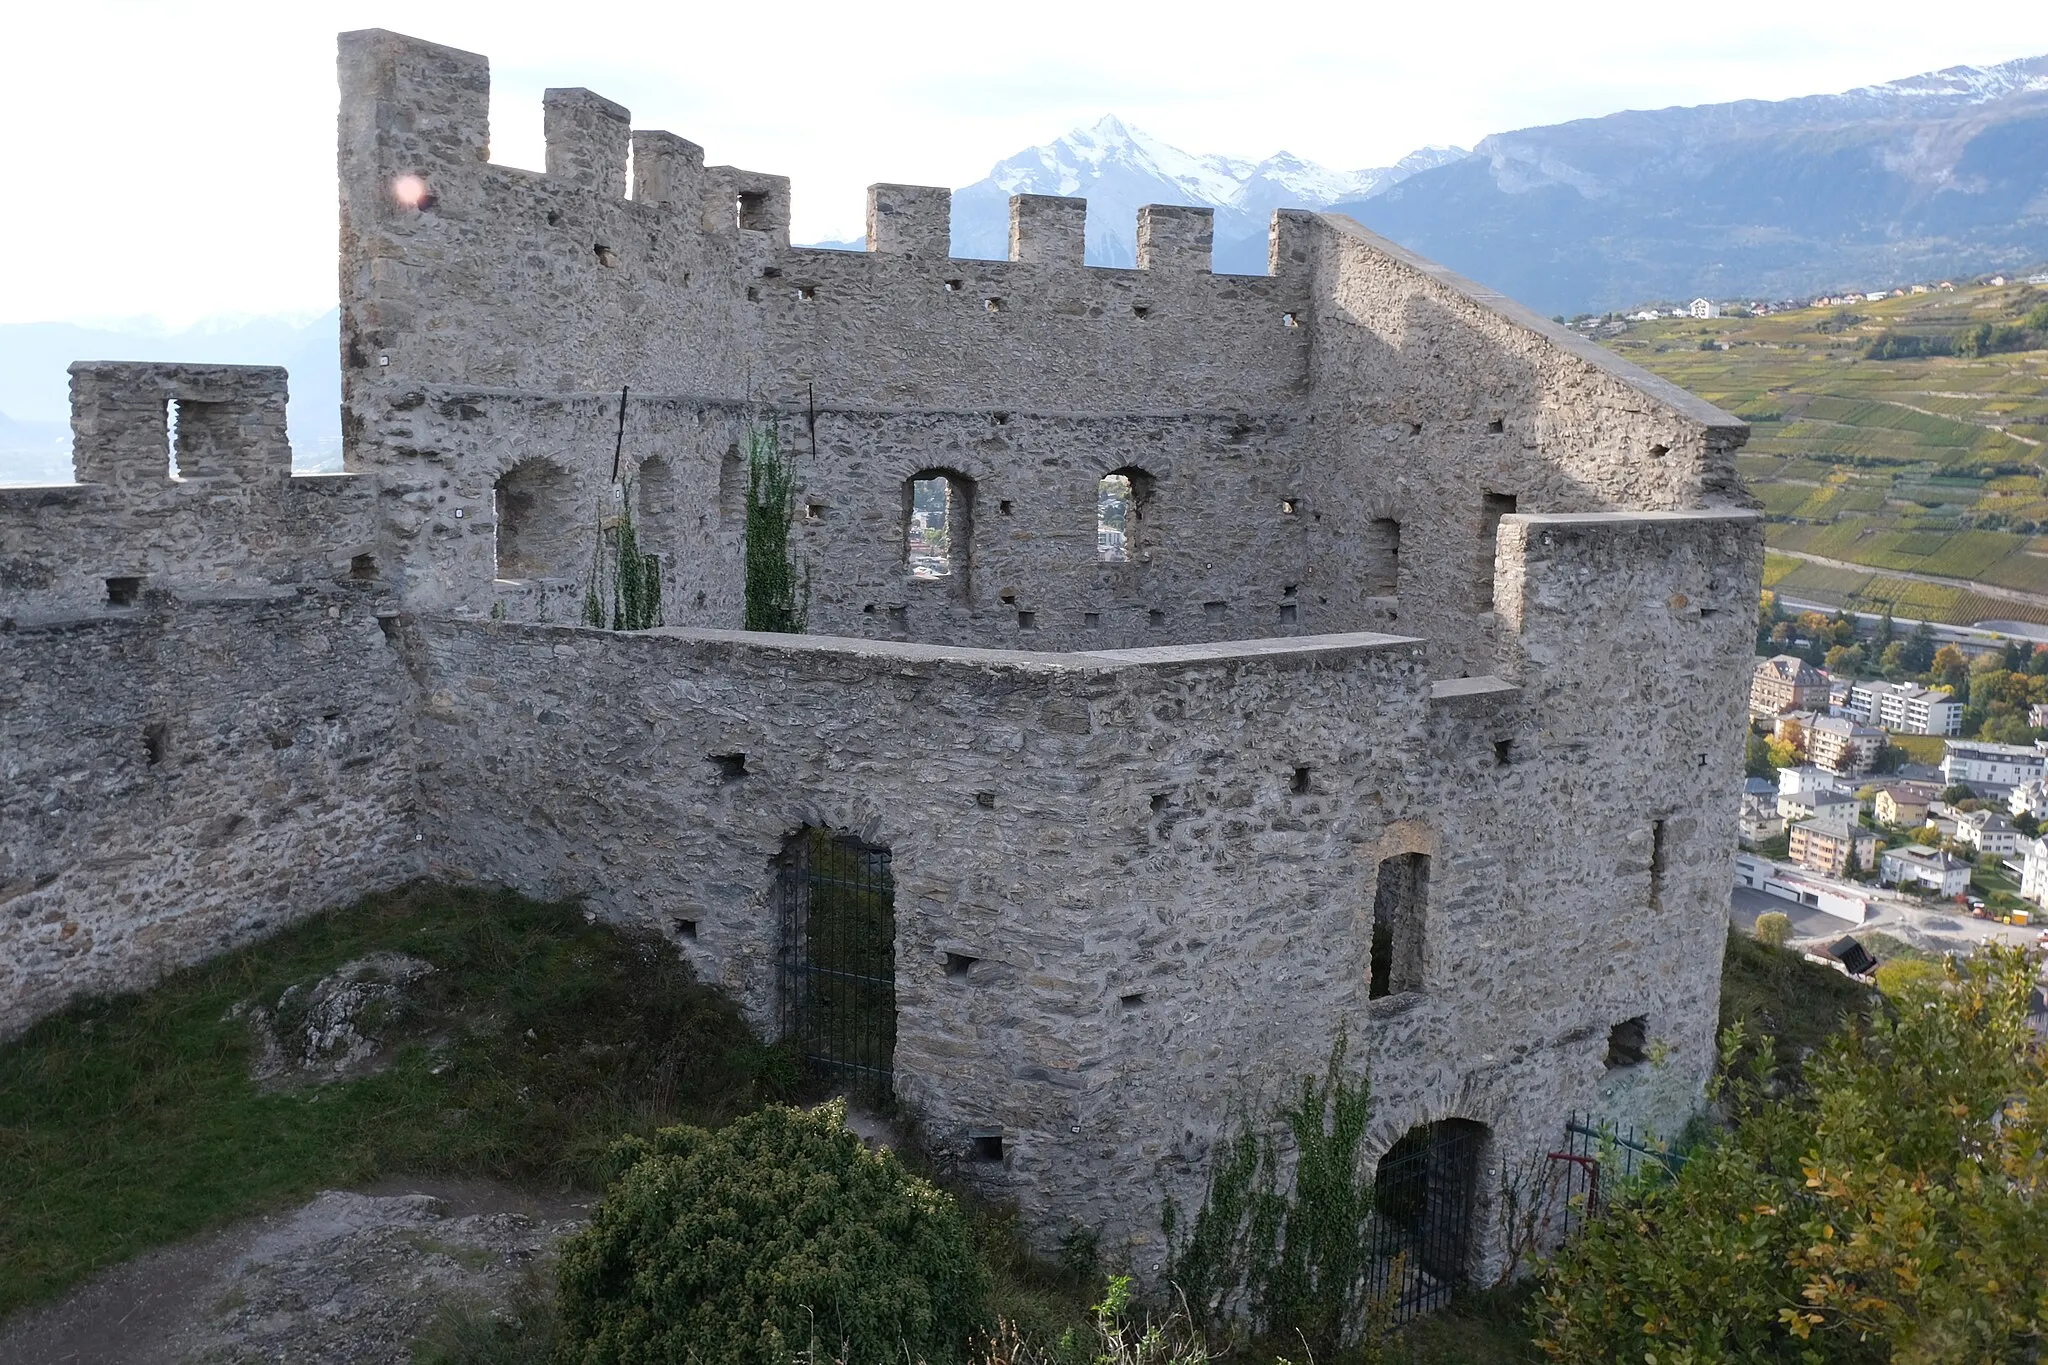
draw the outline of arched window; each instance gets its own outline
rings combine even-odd
[[[919,579],[963,578],[968,568],[972,527],[972,480],[952,470],[934,469],[919,472],[905,483],[903,513],[905,563],[913,578]]]
[[[1150,544],[1147,537],[1147,512],[1151,501],[1154,482],[1151,475],[1134,467],[1125,467],[1102,477],[1097,489],[1097,559],[1105,563],[1140,562],[1149,558]]]
[[[1369,999],[1421,990],[1423,984],[1425,931],[1430,858],[1415,851],[1388,857],[1379,863],[1376,881],[1370,959]]]
[[[578,571],[578,550],[588,551],[576,513],[573,481],[563,468],[545,460],[528,460],[503,473],[494,486],[495,520],[495,577],[504,580],[576,578]]]

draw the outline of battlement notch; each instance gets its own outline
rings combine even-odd
[[[626,193],[627,154],[631,134],[630,111],[588,88],[549,88],[542,93],[546,174],[576,186],[620,198]]]
[[[1013,261],[1061,264],[1077,266],[1084,264],[1087,202],[1085,198],[1026,194],[1011,196],[1010,204],[1009,258]]]
[[[1136,238],[1136,264],[1139,269],[1181,274],[1210,273],[1213,267],[1213,209],[1174,205],[1144,205],[1138,211]]]
[[[899,184],[875,184],[868,187],[866,213],[867,251],[900,255],[921,259],[946,259],[951,253],[951,192],[950,188]]]

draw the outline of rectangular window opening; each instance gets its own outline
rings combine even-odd
[[[1312,769],[1307,766],[1298,766],[1294,768],[1290,788],[1291,792],[1298,795],[1310,793],[1311,788],[1311,781]]]
[[[976,793],[976,804],[983,809],[994,809],[996,805],[996,794],[991,791],[981,791]]]
[[[1291,602],[1280,605],[1279,612],[1279,621],[1283,626],[1296,624],[1298,615],[1297,606]]]
[[[1221,624],[1227,619],[1228,605],[1226,601],[1210,601],[1202,603],[1206,624]]]
[[[1361,575],[1367,596],[1392,597],[1398,594],[1401,523],[1394,518],[1374,518],[1367,523]]]
[[[1017,615],[1017,623],[1020,630],[1033,631],[1037,629],[1035,610],[1018,610]]]
[[[354,581],[374,581],[377,577],[377,567],[374,555],[368,554],[359,554],[351,558],[349,578]]]
[[[1662,905],[1668,857],[1665,820],[1659,819],[1652,822],[1652,842],[1650,862],[1650,881],[1649,904],[1651,909],[1660,909]]]
[[[1083,624],[1085,629],[1099,629],[1101,624],[1101,616],[1099,612],[1083,612]]]
[[[168,735],[168,727],[166,722],[153,722],[146,726],[143,735],[144,748],[147,766],[156,766],[163,761],[167,753]]]
[[[970,1130],[969,1135],[970,1150],[973,1160],[1000,1163],[1004,1158],[1004,1140],[1000,1131]]]
[[[698,923],[695,919],[678,918],[673,921],[676,933],[680,938],[690,941],[695,941],[698,937]]]
[[[945,954],[944,974],[949,979],[963,979],[968,977],[972,969],[981,959],[965,954],[949,952]]]
[[[1149,628],[1161,628],[1165,625],[1166,615],[1165,611],[1160,609],[1150,609],[1147,615]]]
[[[122,607],[134,605],[138,600],[143,581],[140,576],[118,576],[105,578],[108,605]]]
[[[1510,765],[1512,758],[1512,739],[1498,739],[1493,744],[1494,756],[1497,766],[1506,767]]]
[[[743,751],[730,753],[709,755],[708,757],[722,780],[729,781],[745,777],[748,773],[746,755]]]
[[[1427,855],[1411,852],[1384,859],[1379,864],[1375,891],[1370,963],[1369,998],[1382,998],[1421,989],[1424,963],[1424,941],[1429,863]]]
[[[1135,992],[1119,995],[1119,1006],[1126,1010],[1137,1009],[1145,1003],[1146,996],[1144,992]]]

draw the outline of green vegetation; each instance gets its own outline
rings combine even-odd
[[[622,1143],[616,1159],[621,1170],[588,1227],[563,1243],[558,1275],[562,1355],[583,1365],[661,1365],[685,1359],[707,1365],[783,1365],[794,1358],[875,1361],[898,1358],[941,1365],[959,1360],[987,1327],[987,1277],[955,1200],[907,1170],[891,1150],[869,1148],[846,1127],[844,1102],[834,1101],[809,1112],[773,1105],[716,1131],[682,1125]]]
[[[1858,303],[1854,312],[1810,309],[1768,316],[1635,322],[1607,342],[1624,356],[1749,420],[1754,432],[1737,465],[1765,505],[1771,549],[1765,584],[1800,602],[1956,623],[2001,619],[2048,622],[2048,519],[2048,293],[2015,284]],[[1994,597],[1970,590],[1974,581],[2040,594],[2039,604]],[[1907,571],[1957,581],[1930,584],[1893,576]],[[1840,561],[1853,568],[1817,563],[1797,555]]]
[[[799,634],[806,630],[810,587],[807,569],[800,573],[789,545],[790,530],[796,516],[796,480],[794,460],[782,450],[773,429],[756,428],[749,431],[747,456],[749,480],[745,508],[745,542],[744,629]]]
[[[616,630],[645,630],[663,624],[659,555],[640,551],[633,514],[635,483],[630,477],[612,486],[617,490],[619,511],[599,524],[587,578],[583,614],[585,625]]]
[[[1869,1007],[1869,990],[1832,969],[1805,961],[1802,956],[1732,932],[1728,937],[1722,975],[1720,1025],[1723,1030],[1739,1029],[1746,1038],[1770,1040],[1774,1066],[1785,1077],[1796,1077],[1804,1058],[1845,1025],[1862,1019]]]
[[[579,908],[503,895],[425,887],[376,897],[302,923],[265,942],[172,976],[150,992],[85,1003],[42,1021],[0,1055],[0,1315],[61,1291],[105,1264],[316,1192],[402,1172],[488,1176],[531,1185],[594,1187],[608,1171],[607,1153],[618,1137],[682,1121],[721,1122],[794,1084],[796,1070],[781,1052],[757,1044],[726,997],[694,982],[671,948],[588,923]],[[391,1064],[378,1074],[310,1089],[266,1089],[249,1078],[259,1048],[249,1019],[229,1016],[238,1004],[273,1005],[288,986],[311,984],[343,963],[377,950],[415,954],[438,969],[406,989],[411,1005],[384,1040]]]
[[[1560,1361],[1781,1361],[1817,1365],[1894,1361],[2018,1361],[2038,1358],[2048,1286],[2048,1224],[2035,1203],[2048,1177],[2048,1064],[2026,1021],[2033,967],[2018,949],[1989,949],[1971,961],[1948,964],[1940,983],[1902,983],[1900,1004],[1837,1036],[1805,1067],[1809,1088],[1786,1093],[1770,1079],[1768,1053],[1750,1051],[1742,1031],[1728,1037],[1720,1102],[1733,1128],[1694,1151],[1675,1177],[1630,1188],[1551,1263],[1536,1311],[1544,1350]]]

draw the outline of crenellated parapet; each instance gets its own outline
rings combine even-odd
[[[310,581],[378,579],[373,494],[353,476],[293,476],[286,427],[287,377],[279,367],[81,361],[71,366],[75,484],[0,490],[0,616],[25,621],[137,607],[163,593],[186,598],[239,594]]]

